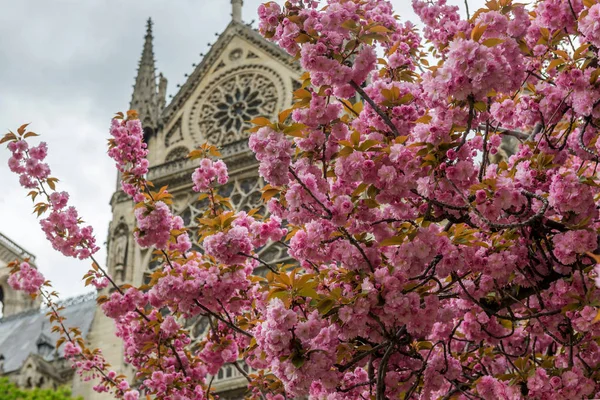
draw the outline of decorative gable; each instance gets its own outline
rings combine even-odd
[[[155,148],[153,148],[155,164],[165,163],[168,157],[171,161],[176,147],[194,148],[206,141],[221,147],[248,139],[247,129],[252,125],[248,122],[257,116],[272,117],[292,103],[291,92],[300,75],[300,67],[294,59],[273,44],[267,41],[251,28],[241,23],[232,22],[197,67],[163,113],[162,120],[164,124]]]

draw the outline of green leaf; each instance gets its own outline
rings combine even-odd
[[[293,365],[297,368],[301,368],[304,364],[306,360],[300,355],[298,354],[294,354],[292,357],[291,361]]]
[[[302,131],[307,127],[303,124],[298,124],[296,123],[284,128],[283,133],[290,136],[301,138],[305,137],[302,133]]]
[[[369,29],[370,32],[382,33],[386,33],[391,32],[391,30],[381,25],[377,25],[370,28]]]
[[[271,124],[271,121],[268,119],[264,117],[257,117],[249,121],[253,124],[259,126],[266,126]]]
[[[380,242],[380,246],[388,246],[401,245],[404,241],[406,236],[404,235],[398,235],[400,236],[395,236],[385,239]]]
[[[329,298],[326,298],[322,300],[317,304],[317,308],[320,314],[325,314],[330,311],[333,307],[335,303],[333,299]]]
[[[489,38],[491,39],[487,39],[482,42],[483,45],[489,47],[493,47],[504,42],[504,40],[497,38]]]
[[[487,25],[478,25],[474,27],[471,33],[471,39],[475,41],[479,41],[479,40],[487,28]]]

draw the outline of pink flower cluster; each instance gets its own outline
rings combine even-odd
[[[98,290],[100,290],[105,288],[108,287],[109,283],[110,283],[109,278],[105,277],[103,273],[99,271],[94,271],[92,270],[90,271],[91,275],[90,275],[93,279],[89,282]]]
[[[263,247],[269,240],[274,242],[279,240],[287,233],[287,229],[282,228],[282,219],[275,215],[271,216],[267,222],[260,222],[242,211],[236,214],[236,219],[232,222],[232,226],[237,227],[241,227],[246,228],[251,239],[253,248]]]
[[[81,222],[76,208],[72,206],[65,209],[61,209],[66,203],[68,196],[64,191],[51,198],[51,204],[56,204],[59,208],[54,208],[47,218],[40,220],[40,224],[47,238],[51,243],[54,249],[69,257],[76,257],[80,259],[86,259],[100,249],[95,244],[95,239],[93,235],[93,230],[91,226],[80,227]]]
[[[586,15],[580,15],[579,24],[579,29],[585,37],[585,39],[595,46],[600,48],[600,4],[594,4],[593,6],[586,10],[587,11]]]
[[[137,222],[137,228],[134,235],[138,244],[142,247],[150,247],[154,246],[159,249],[166,249],[172,231],[175,225],[181,228],[183,224],[181,217],[173,216],[168,206],[163,201],[158,201],[151,204],[146,204],[135,209],[135,215]],[[185,242],[183,247],[187,247],[189,243]]]
[[[357,54],[354,64],[350,66],[345,65],[334,59],[328,58],[328,48],[325,43],[321,42],[316,44],[307,44],[302,47],[301,54],[301,63],[303,68],[312,73],[312,77],[313,83],[317,86],[321,86],[325,85],[334,87],[341,90],[352,81],[358,84],[362,84],[373,69],[377,59],[376,54],[373,48],[369,46],[363,47]],[[350,97],[352,92],[346,94],[341,97]]]
[[[564,174],[558,173],[553,176],[551,182],[549,189],[549,204],[566,219],[574,222],[594,218],[598,215],[593,196],[590,186],[581,183],[576,174],[571,171],[564,171]]]
[[[291,162],[292,150],[292,143],[285,138],[284,134],[276,131],[269,127],[262,127],[257,132],[252,134],[249,139],[249,147],[254,152],[257,159],[260,162],[259,171],[266,181],[276,186],[284,185],[289,181],[288,174],[288,169]]]
[[[310,387],[311,392],[323,390],[332,390],[337,384],[339,379],[337,374],[330,369],[334,361],[327,355],[333,354],[335,348],[339,342],[338,337],[339,332],[337,326],[329,324],[319,316],[316,311],[308,315],[306,319],[300,319],[295,311],[286,308],[280,299],[273,299],[267,307],[265,321],[257,327],[254,333],[257,342],[264,353],[270,369],[282,379],[288,393],[293,394],[307,393]],[[298,360],[304,359],[299,367]]]
[[[279,22],[279,18],[281,14],[281,8],[276,2],[272,1],[271,2],[260,4],[258,8],[259,25],[259,29],[264,32],[277,27]]]
[[[584,230],[572,230],[564,233],[559,233],[553,237],[554,250],[554,254],[561,263],[567,265],[573,264],[577,260],[577,256],[593,251],[598,247],[597,236],[595,232]]]
[[[38,146],[30,148],[28,144],[25,140],[14,141],[9,143],[8,147],[12,154],[8,161],[8,164],[11,171],[20,175],[19,179],[21,186],[30,189],[39,187],[39,180],[44,180],[50,176],[50,169],[48,164],[43,162],[47,154],[47,146],[45,142],[41,142]]]
[[[228,177],[227,167],[224,162],[220,160],[216,161],[213,161],[207,158],[203,158],[200,162],[200,167],[197,168],[192,175],[192,180],[194,183],[193,190],[197,192],[208,192],[212,186],[216,182],[221,185],[227,183]]]
[[[511,387],[505,382],[488,375],[482,377],[477,384],[477,390],[482,399],[487,400],[505,399],[506,400],[519,400],[520,395],[516,387]]]
[[[130,288],[122,294],[119,292],[113,292],[108,301],[102,304],[102,308],[106,316],[107,316],[113,319],[117,319],[122,316],[134,310],[138,307],[143,308],[147,303],[147,296],[140,291],[134,288]]]
[[[80,347],[70,341],[67,341],[64,346],[63,350],[65,357],[70,358],[72,358],[78,356],[82,351]]]
[[[221,367],[225,364],[237,361],[239,356],[237,344],[232,335],[226,335],[228,336],[216,338],[217,342],[209,338],[200,352],[199,357],[206,363],[209,374],[216,375]]]
[[[414,11],[425,25],[424,32],[424,37],[433,43],[439,48],[443,47],[453,39],[458,32],[466,32],[469,28],[468,23],[460,18],[458,6],[452,6],[447,4],[446,0],[442,0],[431,3],[418,0],[412,0],[412,6]]]
[[[80,357],[82,350],[79,346],[71,341],[67,341],[64,348],[65,357],[71,359],[81,378],[85,382],[98,378],[100,382],[92,387],[98,393],[107,393],[111,391],[111,388],[115,390],[119,397],[125,400],[139,400],[139,391],[131,389],[128,382],[124,379],[122,375],[119,376],[116,371],[105,369],[108,366],[100,351],[91,356]]]
[[[600,92],[590,87],[592,71],[590,69],[583,71],[578,68],[564,69],[556,78],[556,88],[546,88],[552,95],[560,97],[560,101],[564,101],[567,105],[571,105],[576,113],[587,116],[600,117]],[[559,106],[554,106],[552,110],[556,110]],[[566,101],[562,100],[566,98]]]
[[[308,126],[316,129],[319,125],[325,125],[331,122],[340,116],[342,110],[342,106],[340,103],[328,102],[327,97],[323,96],[313,96],[309,104],[309,108],[298,108],[293,111],[292,116],[294,121]]]
[[[276,42],[289,53],[295,56],[299,53],[301,65],[310,72],[312,81],[315,86],[332,86],[338,96],[348,98],[355,94],[350,82],[361,85],[375,66],[377,56],[372,46],[344,49],[345,44],[351,36],[349,29],[345,24],[349,22],[355,23],[359,20],[358,15],[374,18],[390,32],[401,31],[400,26],[393,17],[390,2],[373,0],[361,2],[332,2],[326,9],[317,10],[317,3],[310,3],[309,8],[291,3],[286,4],[289,8],[288,12],[298,13],[299,18],[292,19],[282,16],[281,8],[273,2],[263,5],[259,9],[260,29],[266,37]],[[298,47],[297,40],[302,31],[318,37],[317,42],[308,42]],[[346,57],[332,57],[331,48],[341,53],[347,52]],[[382,44],[386,41],[381,39]]]
[[[44,277],[37,269],[33,267],[27,262],[22,262],[19,266],[18,271],[10,275],[8,282],[13,289],[23,291],[29,294],[37,294],[45,281]]]
[[[536,12],[537,16],[534,22],[536,28],[543,27],[552,30],[563,30],[569,33],[575,33],[576,15],[580,13],[583,7],[582,0],[573,0],[565,2],[560,0],[544,0],[539,3]]]
[[[51,192],[47,199],[49,203],[47,205],[51,212],[49,216],[39,221],[47,238],[52,244],[53,248],[59,251],[66,256],[75,257],[82,259],[87,258],[99,249],[95,244],[92,226],[80,227],[81,223],[77,211],[74,207],[67,207],[69,196],[67,192]],[[20,175],[20,184],[26,188],[40,190],[43,184],[50,175],[49,165],[43,162],[47,155],[47,145],[43,141],[37,146],[29,148],[28,143],[24,140],[9,142],[8,147],[13,156],[9,159],[9,168],[14,172]]]
[[[184,254],[191,249],[192,245],[188,232],[184,232],[176,236],[175,242],[171,241],[168,243],[168,247],[169,251],[176,251],[180,253]],[[179,216],[173,217],[173,221],[172,230],[184,230],[183,221]]]
[[[548,400],[552,399],[563,400],[588,397],[594,393],[594,382],[585,377],[581,369],[576,367],[553,376],[548,374],[548,371],[542,368],[537,368],[532,376],[530,376],[527,383],[530,398]]]
[[[452,96],[458,100],[466,100],[470,95],[479,100],[485,98],[492,90],[501,93],[510,93],[521,85],[525,76],[522,66],[524,61],[517,44],[513,39],[507,39],[502,43],[492,47],[470,40],[457,39],[451,42],[448,49],[447,59],[443,66],[437,70],[435,75],[431,74],[425,74],[423,85],[424,89],[434,101],[444,100],[448,96]]]
[[[137,119],[122,120],[115,118],[112,122],[110,132],[113,137],[110,142],[109,156],[115,160],[118,170],[122,172],[122,189],[137,202],[140,203],[134,212],[137,223],[137,227],[134,233],[137,243],[142,247],[153,247],[184,253],[191,248],[191,242],[186,232],[180,233],[170,242],[172,230],[184,231],[184,224],[181,217],[173,216],[169,208],[165,202],[146,198],[143,191],[147,191],[144,176],[148,171],[147,147],[143,140],[143,132],[141,122]],[[225,166],[218,164],[214,169],[211,161],[207,160],[211,165],[207,172],[217,174],[219,180],[227,180],[227,172]],[[200,175],[204,172],[200,167],[193,175]],[[169,193],[164,191],[165,196]]]
[[[167,337],[175,336],[175,334],[179,331],[180,327],[178,323],[175,320],[173,316],[169,315],[164,320],[161,324],[161,332]]]
[[[111,158],[115,160],[117,168],[121,173],[127,173],[131,177],[127,177],[123,180],[122,185],[124,192],[133,197],[135,201],[139,201],[143,200],[139,193],[140,188],[136,187],[135,180],[143,177],[148,171],[149,161],[145,158],[148,152],[146,143],[143,142],[143,133],[141,121],[137,119],[122,120],[114,118],[111,122],[110,134],[113,138],[108,153]]]
[[[252,271],[252,267],[246,267],[241,269],[223,268],[213,263],[202,263],[194,259],[189,259],[183,264],[173,263],[173,267],[165,266],[165,276],[161,277],[148,293],[148,301],[153,307],[160,308],[167,307],[187,313],[192,314],[198,310],[197,301],[212,310],[222,310],[220,304],[224,305],[230,311],[238,311],[241,303],[232,302],[231,298],[239,295],[240,291],[248,290],[250,285],[248,277]]]
[[[252,254],[253,246],[247,228],[242,226],[234,226],[226,232],[219,232],[204,239],[203,244],[205,250],[207,254],[213,257],[219,262],[227,265],[244,264],[248,255]]]
[[[128,166],[132,167],[132,171],[137,175],[144,175],[147,171],[148,163],[142,161],[146,156],[148,152],[146,149],[147,145],[143,141],[143,133],[141,121],[137,119],[124,120],[114,119],[111,122],[110,134],[114,137],[115,147],[111,148],[108,153],[110,157],[114,159],[117,163],[117,168],[122,172],[128,171]]]

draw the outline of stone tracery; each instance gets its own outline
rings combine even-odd
[[[284,86],[282,80],[277,73],[264,66],[244,66],[231,71],[203,90],[195,102],[189,119],[190,131],[194,137],[196,144],[206,141],[217,146],[221,146],[241,140],[248,137],[247,130],[251,127],[250,120],[259,116],[272,117],[280,107],[283,97],[280,92]]]
[[[167,163],[173,161],[182,159],[186,158],[190,151],[187,147],[183,146],[178,146],[169,152],[165,159],[166,164]]]
[[[229,197],[233,210],[240,211],[248,211],[254,208],[262,209],[263,205],[261,198],[260,188],[265,184],[262,178],[254,177],[249,177],[234,180],[219,188],[218,192],[220,196]],[[201,200],[187,204],[181,209],[175,211],[183,218],[185,226],[190,226],[195,225],[194,221],[201,215],[206,208],[207,204],[207,200]]]
[[[236,179],[219,188],[218,192],[221,196],[228,197],[234,210],[247,212],[253,209],[259,209],[259,214],[264,215],[268,214],[261,199],[261,189],[265,184],[263,179],[259,177],[254,176],[244,178]],[[195,225],[194,222],[202,213],[208,205],[207,200],[194,201],[196,202],[186,203],[183,207],[175,211],[184,219],[184,223],[187,227]],[[276,243],[269,243],[257,251],[258,256],[266,262],[280,261],[288,256],[285,249],[280,245]],[[193,245],[198,250],[200,250],[199,246]]]

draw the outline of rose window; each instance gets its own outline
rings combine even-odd
[[[223,126],[225,130],[231,130],[233,127],[237,132],[244,126],[244,122],[252,119],[260,114],[260,108],[264,101],[259,92],[249,87],[243,89],[235,88],[234,94],[225,94],[223,101],[215,105],[218,110],[214,117],[217,120],[218,124]]]
[[[248,71],[239,73],[217,82],[206,89],[200,95],[193,108],[190,123],[190,131],[199,133],[196,137],[198,141],[206,141],[217,146],[221,146],[247,138],[250,134],[246,131],[253,126],[249,121],[260,116],[272,118],[281,106],[280,101],[281,97],[279,93],[282,84],[276,84],[272,77],[257,71]],[[278,77],[273,73],[273,78]]]

